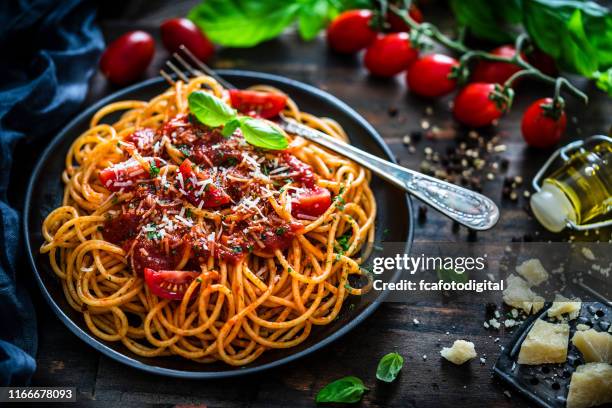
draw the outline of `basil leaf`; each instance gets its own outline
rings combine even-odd
[[[393,382],[402,368],[404,363],[404,359],[399,353],[394,352],[384,355],[379,362],[376,373],[376,377],[380,380],[386,382]]]
[[[362,396],[367,389],[359,378],[353,376],[349,376],[331,382],[318,392],[315,401],[318,403],[326,402],[347,403],[354,403],[360,401]]]
[[[325,27],[329,21],[331,15],[336,14],[328,0],[303,0],[298,15],[298,26],[301,37],[305,40],[310,40],[316,37],[319,31]]]
[[[225,103],[225,102],[213,95],[202,91],[193,91],[188,97],[189,108],[192,114],[202,123],[208,126],[213,127],[224,125],[229,121],[236,118],[236,111]]]
[[[231,120],[225,124],[221,132],[223,136],[227,138],[231,136],[235,131],[237,129],[240,127],[240,120],[236,119]]]
[[[283,150],[288,146],[288,142],[286,136],[281,130],[264,120],[247,117],[242,117],[240,120],[240,128],[246,141],[250,144],[257,147],[273,150]]]
[[[474,36],[499,43],[510,42],[515,38],[516,32],[513,25],[520,22],[522,16],[520,0],[451,0],[450,4],[460,26],[466,26]]]
[[[294,21],[300,9],[300,4],[294,0],[279,1],[275,0],[205,0],[189,12],[188,17],[205,32],[207,37],[214,42],[225,46],[236,47],[249,47],[278,36],[282,31]]]
[[[604,71],[612,66],[612,12],[606,8],[590,1],[562,0],[523,0],[523,7],[524,25],[530,36],[539,48],[544,50],[556,60],[560,68],[589,77],[593,77],[596,71]]]
[[[612,97],[612,68],[611,68],[604,72],[598,71],[594,73],[593,77],[596,81],[596,86],[604,91],[608,93],[608,95]]]

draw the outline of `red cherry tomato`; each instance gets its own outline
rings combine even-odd
[[[207,177],[196,170],[189,159],[185,159],[179,167],[180,174],[182,175],[183,182],[181,186],[181,192],[190,203],[201,208],[213,208],[222,206],[228,204],[231,200],[230,196],[221,188],[209,181]]]
[[[418,51],[412,47],[407,33],[392,33],[385,35],[379,35],[373,43],[367,48],[364,60],[365,65],[372,75],[384,77],[390,77],[395,75],[408,68],[418,57]]]
[[[253,91],[249,90],[243,90],[231,89],[230,92],[231,105],[242,113],[255,117],[268,118],[272,118],[278,115],[285,107],[287,102],[287,98],[285,95],[277,93]]]
[[[393,12],[388,12],[387,17],[387,22],[389,23],[391,32],[410,32],[410,27],[406,23]],[[423,15],[419,8],[416,5],[412,4],[409,10],[409,16],[416,22],[420,24],[424,21]]]
[[[155,49],[153,36],[143,31],[133,31],[123,35],[109,45],[104,52],[100,60],[100,68],[103,74],[112,82],[118,85],[124,85],[132,82],[136,80],[142,75],[149,65],[153,57]]]
[[[524,139],[529,146],[540,148],[548,148],[558,143],[565,131],[567,120],[565,112],[561,112],[558,118],[551,117],[542,105],[552,105],[553,101],[551,97],[537,100],[528,107],[524,113],[521,124],[521,130]]]
[[[183,45],[193,53],[195,57],[205,62],[214,54],[214,46],[197,26],[191,20],[184,18],[175,18],[164,21],[160,26],[161,38],[165,48],[171,53],[178,51],[180,45]]]
[[[471,78],[472,82],[483,82],[504,84],[503,83],[515,73],[521,70],[519,66],[514,64],[502,62],[479,60],[474,70]],[[514,46],[508,45],[504,45],[492,50],[491,53],[497,56],[509,58],[513,57],[516,53]]]
[[[323,214],[331,206],[331,196],[329,190],[315,185],[314,187],[299,193],[294,199],[292,203],[292,215],[297,218],[313,217],[317,217]]]
[[[464,87],[455,98],[453,112],[456,119],[465,125],[473,127],[481,127],[491,125],[493,121],[501,117],[502,113],[490,96],[495,89],[495,85],[490,83],[471,83]]]
[[[101,170],[98,176],[102,185],[110,191],[118,191],[122,190],[127,191],[131,190],[136,187],[139,180],[151,179],[150,170],[143,167],[141,163],[131,157],[130,159]],[[158,168],[162,165],[162,161],[157,158],[146,157],[143,159],[152,164],[155,159],[155,164]]]
[[[144,271],[145,282],[153,294],[166,299],[178,300],[182,300],[189,286],[200,274],[199,272],[189,271],[175,271],[165,270],[157,271],[149,268],[145,268]]]
[[[559,73],[555,60],[551,56],[536,48],[530,53],[527,57],[528,62],[541,71],[545,74],[551,76],[556,77]]]
[[[410,66],[407,72],[406,78],[408,86],[412,92],[423,97],[434,98],[445,95],[453,91],[456,85],[456,80],[449,78],[453,68],[460,63],[454,58],[441,54],[432,54],[421,57]]]
[[[354,53],[368,46],[376,37],[376,32],[370,26],[370,22],[372,15],[372,11],[363,9],[365,10],[351,10],[343,12],[332,21],[327,30],[327,40],[329,45],[334,51],[342,53]]]

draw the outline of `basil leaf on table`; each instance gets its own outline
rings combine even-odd
[[[337,403],[352,403],[359,402],[362,396],[367,389],[363,383],[359,378],[353,376],[349,376],[331,382],[318,392],[315,401],[318,403],[328,402]]]
[[[376,373],[376,377],[380,380],[386,382],[393,382],[402,368],[404,363],[404,358],[399,354],[395,352],[384,355],[381,359],[378,365]]]
[[[249,47],[278,36],[282,31],[294,21],[300,9],[300,4],[294,0],[279,1],[275,0],[235,0],[231,1],[225,0],[205,0],[190,11],[187,17],[205,32],[207,37],[215,43],[226,46],[235,47]]]
[[[520,0],[451,0],[450,4],[460,26],[466,26],[474,36],[499,43],[514,41],[515,33],[511,25],[521,22],[521,5]],[[507,29],[503,29],[505,25]]]
[[[596,82],[596,86],[602,90],[608,93],[608,95],[612,97],[612,68],[610,68],[606,71],[602,72],[598,71],[594,73],[593,78]]]
[[[283,150],[289,145],[284,133],[281,130],[264,120],[247,117],[242,117],[240,120],[240,128],[246,141],[250,144],[257,147],[273,150]]]
[[[300,35],[304,40],[312,40],[327,24],[335,13],[329,1],[327,0],[303,0],[299,10],[298,19],[298,27]]]
[[[224,101],[209,93],[201,91],[193,91],[188,97],[189,108],[192,114],[202,123],[208,126],[213,127],[224,125],[229,121],[236,117],[236,111],[225,103]]]

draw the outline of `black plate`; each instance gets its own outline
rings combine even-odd
[[[128,99],[147,100],[167,89],[167,85],[160,77],[129,87],[105,98],[79,115],[58,134],[44,152],[34,170],[27,189],[24,212],[24,228],[28,255],[41,291],[51,307],[60,319],[72,332],[100,352],[122,363],[151,373],[184,378],[222,378],[257,372],[287,363],[319,349],[344,335],[371,314],[378,306],[385,294],[372,293],[360,298],[350,299],[354,306],[344,308],[339,318],[330,325],[314,328],[309,338],[297,347],[281,350],[269,350],[253,363],[243,368],[228,366],[222,363],[201,364],[177,357],[143,358],[132,353],[119,342],[106,342],[92,336],[85,325],[82,315],[71,308],[66,301],[59,281],[50,267],[47,255],[40,255],[38,250],[43,242],[41,226],[46,215],[60,205],[63,192],[63,186],[60,179],[64,166],[65,155],[74,139],[87,129],[90,119],[97,110],[108,103]],[[241,88],[257,84],[268,84],[281,89],[292,97],[304,111],[333,118],[343,126],[355,146],[394,162],[393,155],[381,137],[369,123],[346,104],[329,94],[311,86],[283,77],[260,73],[243,71],[218,71],[224,78]],[[378,206],[377,227],[377,242],[382,241],[382,235],[385,230],[384,240],[390,242],[406,242],[407,252],[413,239],[412,210],[410,198],[404,193],[379,179],[374,178],[372,185]]]

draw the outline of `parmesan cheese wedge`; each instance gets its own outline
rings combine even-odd
[[[506,288],[502,293],[504,302],[513,307],[524,310],[527,314],[536,313],[544,307],[544,298],[532,291],[529,284],[521,278],[511,273],[506,279]]]
[[[578,366],[571,378],[567,400],[567,408],[586,408],[612,402],[612,365],[605,363],[588,363],[583,365]]]
[[[547,280],[549,276],[539,259],[534,258],[526,261],[516,267],[516,271],[532,286],[537,286]]]
[[[566,362],[569,337],[569,328],[568,324],[558,324],[550,323],[538,318],[532,327],[523,342],[521,346],[517,360],[519,364],[533,365],[551,363],[561,363]]]
[[[579,350],[582,354],[586,362],[603,362],[611,364],[612,362],[612,334],[605,332],[599,332],[592,329],[584,331],[577,331],[572,338],[572,342]]]
[[[559,294],[556,294],[553,304],[548,310],[548,317],[554,317],[561,318],[561,314],[568,314],[569,320],[577,318],[580,312],[581,306],[581,302],[580,298],[571,299],[571,300]]]
[[[453,346],[449,348],[445,347],[440,351],[441,356],[453,363],[459,365],[463,364],[468,361],[476,357],[477,353],[475,352],[475,348],[473,343],[468,341],[462,340],[456,340],[453,345]]]

